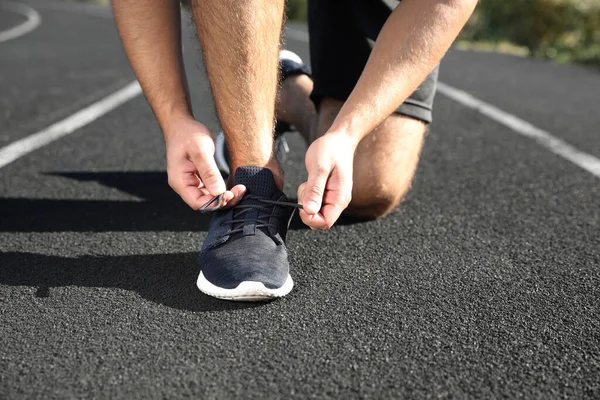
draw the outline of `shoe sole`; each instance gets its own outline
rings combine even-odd
[[[200,291],[210,296],[224,300],[239,301],[266,301],[285,296],[293,289],[293,280],[289,274],[285,282],[280,288],[272,289],[267,288],[262,282],[252,281],[245,281],[241,283],[234,289],[229,289],[218,287],[207,280],[201,271],[197,280],[197,286]]]
[[[304,63],[300,56],[293,52],[288,50],[282,49],[284,50],[280,50],[279,56],[279,60],[290,60],[300,64]]]

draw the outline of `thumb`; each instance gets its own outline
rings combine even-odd
[[[224,182],[223,178],[215,162],[213,157],[207,158],[203,164],[197,165],[198,171],[202,181],[207,189],[211,195],[215,196],[224,193],[226,190],[226,186]]]
[[[321,207],[329,173],[327,169],[318,168],[310,173],[306,184],[304,188],[302,203],[304,211],[309,215],[313,215],[318,213]]]
[[[194,165],[198,171],[198,174],[204,186],[209,193],[214,196],[220,195],[226,191],[226,186],[212,154],[200,154],[196,153],[191,158]]]

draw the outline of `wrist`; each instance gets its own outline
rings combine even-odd
[[[195,120],[191,112],[186,109],[180,109],[178,110],[174,110],[170,112],[161,114],[160,118],[157,114],[157,119],[160,127],[165,137],[170,136],[176,133],[181,125]]]
[[[358,135],[354,134],[351,130],[347,129],[331,129],[325,133],[325,136],[330,137],[334,137],[350,146],[353,151],[355,151],[361,139]]]
[[[370,132],[365,132],[364,120],[368,120],[368,114],[361,112],[348,112],[345,104],[327,132],[329,133],[337,135],[352,146],[354,151],[362,139]]]

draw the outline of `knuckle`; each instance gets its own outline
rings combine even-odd
[[[321,187],[317,186],[312,186],[309,191],[309,194],[315,196],[322,196],[323,192],[323,190]]]
[[[194,145],[189,148],[189,153],[192,158],[202,158],[204,154],[202,150],[199,146]]]
[[[190,149],[196,147],[196,144],[194,140],[190,137],[189,137],[185,139],[184,138],[183,144],[185,148]]]
[[[214,143],[213,145],[212,141],[205,141],[201,143],[198,146],[202,154],[210,155],[214,154],[215,150]]]
[[[207,141],[201,140],[197,140],[197,138],[191,138],[186,140],[186,147],[191,155],[202,156],[206,154],[211,154],[211,148],[212,143]],[[214,148],[213,144],[212,148]]]
[[[219,176],[220,178],[220,173],[217,171],[213,169],[208,169],[202,174],[202,178],[204,182],[208,181],[210,182],[218,180]]]
[[[321,174],[325,174],[329,172],[329,169],[327,165],[323,163],[318,163],[315,168],[316,172],[321,175]]]

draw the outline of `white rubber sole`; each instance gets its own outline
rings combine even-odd
[[[285,60],[285,59],[294,61],[295,62],[300,64],[303,63],[302,59],[295,53],[291,51],[283,49],[284,50],[280,50],[279,55],[279,60]]]
[[[268,289],[262,282],[252,281],[245,281],[241,283],[234,289],[227,289],[216,286],[207,280],[201,271],[197,280],[197,288],[204,293],[210,296],[221,299],[235,301],[266,301],[285,296],[292,290],[294,284],[290,274],[281,288],[274,289]]]

